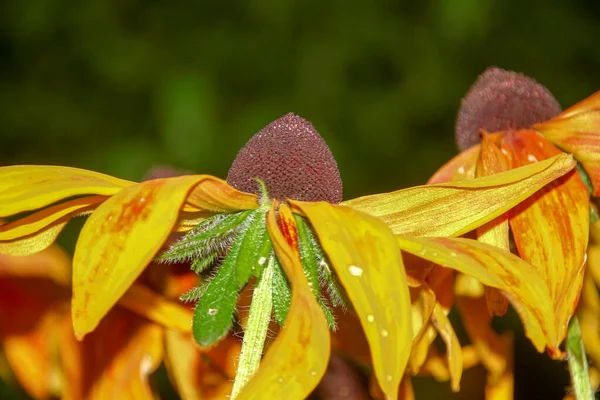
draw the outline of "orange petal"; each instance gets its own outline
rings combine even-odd
[[[506,363],[506,367],[501,375],[497,377],[492,375],[488,375],[485,391],[485,400],[499,400],[512,399],[514,395],[514,369],[513,364],[514,342],[512,333],[508,332],[500,336],[501,344],[500,352]]]
[[[589,232],[589,196],[587,188],[576,170],[553,182],[511,210],[509,220],[516,246],[521,257],[539,271],[545,279],[551,296],[556,316],[556,327],[559,343],[564,339],[569,319],[575,311],[582,283]],[[503,146],[510,155],[512,167],[516,167],[553,156],[560,153],[549,141],[534,131],[520,131],[505,135]]]
[[[489,135],[485,134],[482,137],[482,147],[481,156],[478,161],[477,176],[488,176],[503,172],[509,169],[508,160],[507,158]],[[477,236],[478,240],[500,248],[506,251],[510,251],[508,215],[504,214],[477,229]],[[485,287],[485,293],[489,314],[501,316],[505,314],[508,308],[508,300],[496,288]]]
[[[150,262],[167,238],[177,220],[178,213],[190,190],[196,185],[202,186],[204,181],[214,179],[203,175],[198,175],[152,180],[123,189],[100,205],[88,219],[82,230],[76,247],[73,264],[73,301],[72,305],[73,321],[76,335],[79,339],[94,329],[100,320],[116,302]]]
[[[427,184],[435,184],[472,179],[475,177],[476,163],[480,153],[481,145],[476,145],[460,153],[444,165],[428,180]]]
[[[462,352],[461,346],[451,324],[442,307],[436,304],[433,311],[432,320],[434,325],[440,336],[446,345],[447,359],[449,368],[451,388],[454,392],[458,392],[460,389],[460,381],[462,374],[463,367]]]
[[[91,171],[76,168],[52,166],[10,166],[8,167],[0,167],[0,217],[13,215],[23,212],[41,208],[67,198],[75,196],[96,194],[109,196],[114,194],[123,188],[133,185],[135,183]]]
[[[282,229],[278,226],[273,207],[267,215],[268,230],[277,256],[292,286],[292,296],[291,305],[283,328],[266,353],[257,372],[242,389],[235,400],[250,399],[261,399],[306,398],[317,385],[326,370],[330,351],[330,341],[328,327],[323,313],[315,298],[306,278],[300,260],[298,247],[292,247],[292,244],[297,242],[297,233],[294,218],[285,205],[280,205],[279,216]]]
[[[192,310],[174,302],[170,301],[156,293],[150,289],[138,283],[134,283],[119,300],[119,304],[136,313],[167,328],[174,329],[184,333],[191,332],[191,327],[193,316]]]
[[[323,249],[328,256],[360,320],[369,342],[375,372],[381,387],[386,395],[396,399],[400,382],[406,367],[412,341],[412,322],[410,297],[403,263],[394,237],[384,224],[378,219],[343,206],[335,206],[325,202],[314,203],[295,201],[289,201],[292,205],[303,211],[313,226]]]
[[[52,246],[41,252],[25,257],[8,256],[0,254],[0,278],[42,278],[49,279],[61,286],[65,287],[69,285],[71,278],[71,261],[66,252],[57,246]]]
[[[84,341],[79,344],[79,354],[73,354],[74,348],[67,348],[71,353],[65,355],[69,361],[79,360],[79,370],[83,377],[82,393],[76,398],[95,399],[148,399],[153,398],[152,390],[148,381],[149,375],[155,371],[162,361],[163,357],[163,345],[164,339],[163,328],[120,308],[114,308],[103,320],[95,331],[86,337]]]
[[[165,359],[170,378],[181,397],[187,400],[200,400],[208,398],[227,398],[231,392],[233,375],[228,375],[219,363],[215,363],[214,352],[219,356],[231,361],[231,363],[239,358],[239,340],[229,338],[221,341],[208,352],[201,352],[191,335],[186,335],[176,331],[167,330],[165,334]]]
[[[586,99],[576,104],[549,121],[534,125],[532,128],[542,133],[560,148],[575,155],[576,159],[582,163],[592,182],[594,190],[593,196],[600,196],[600,90]]]
[[[91,210],[108,197],[105,196],[89,196],[68,201],[49,207],[20,219],[14,221],[0,226],[0,253],[18,256],[33,254],[46,248],[53,243],[66,224],[73,216],[81,214]]]
[[[341,203],[382,219],[395,234],[403,234],[417,236],[458,236],[470,231],[501,215],[517,204],[531,195],[548,183],[572,170],[575,164],[569,155],[561,155],[552,159],[495,175],[461,182],[415,187],[384,194],[380,194],[363,197]]]
[[[485,285],[501,289],[507,296],[519,314],[525,327],[526,333],[538,351],[543,351],[546,345],[558,347],[557,334],[554,321],[554,313],[552,308],[549,294],[543,278],[534,268],[513,254],[502,251],[494,247],[474,240],[457,238],[420,238],[405,236],[396,236],[401,249],[428,260],[472,276]]]
[[[0,345],[9,364],[19,382],[28,393],[35,398],[43,398],[58,397],[61,393],[61,385],[59,365],[58,361],[55,357],[55,352],[58,347],[58,336],[60,328],[60,306],[67,307],[68,292],[58,287],[51,282],[39,279],[22,278],[12,280],[0,279]]]
[[[485,298],[479,298],[457,297],[457,306],[460,313],[463,324],[471,342],[474,346],[484,367],[489,371],[493,381],[501,378],[507,368],[507,361],[503,343],[498,335],[492,328],[491,323],[492,319],[488,312]]]

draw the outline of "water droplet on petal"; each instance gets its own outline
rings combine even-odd
[[[142,197],[138,199],[139,203],[144,203],[146,202],[146,198],[144,197]]]
[[[284,382],[284,378],[282,377],[278,377],[277,379],[278,383],[282,384]]]
[[[354,265],[350,265],[348,268],[349,273],[353,276],[359,277],[362,276],[363,272],[363,269],[359,267]]]
[[[209,308],[208,311],[208,315],[214,316],[215,315],[218,313],[218,309],[214,308]]]
[[[528,161],[532,162],[536,162],[538,161],[536,157],[534,155],[530,154],[529,154],[527,158],[528,158]]]
[[[313,287],[313,283],[312,282],[308,282],[308,286],[312,288]]]
[[[382,329],[381,332],[381,336],[384,337],[388,337],[389,334],[387,330],[386,329]]]
[[[393,377],[391,375],[387,375],[386,378],[387,381],[390,382],[392,381]]]
[[[375,318],[374,315],[370,314],[368,315],[367,316],[367,321],[371,323],[374,322]]]
[[[258,264],[262,266],[263,265],[264,265],[267,259],[264,257],[260,257],[259,261],[258,259]]]
[[[311,370],[310,373],[310,375],[314,377],[315,375],[316,377],[317,373],[315,370]]]
[[[458,254],[454,252],[450,252],[450,256],[452,257],[456,257],[457,255]]]
[[[465,168],[461,166],[461,167],[458,168],[458,173],[460,174],[464,174],[465,172]]]

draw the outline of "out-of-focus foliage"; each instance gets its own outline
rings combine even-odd
[[[261,0],[212,2],[117,0],[82,2],[70,0],[4,0],[0,18],[0,165],[31,163],[72,165],[137,180],[153,165],[165,164],[224,177],[235,155],[253,133],[290,110],[311,121],[328,142],[338,161],[345,186],[345,198],[423,183],[443,163],[456,153],[453,136],[454,119],[461,98],[479,73],[491,64],[528,74],[549,88],[564,108],[600,89],[600,53],[598,49],[600,2],[593,0],[562,2],[507,0],[457,0],[356,2],[304,0],[287,1]],[[516,378],[532,369],[517,352]],[[464,381],[462,397],[470,390]]]

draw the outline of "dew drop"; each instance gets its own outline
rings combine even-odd
[[[209,308],[208,311],[208,315],[214,316],[215,315],[218,313],[218,309],[214,308]]]
[[[260,257],[258,261],[258,264],[262,266],[263,265],[264,265],[267,259],[264,257]]]
[[[529,154],[527,158],[528,158],[528,161],[532,162],[536,162],[538,161],[536,157],[534,155],[530,154]]]
[[[460,174],[464,174],[465,172],[465,168],[461,166],[461,167],[458,168],[458,173]]]
[[[314,377],[315,375],[316,377],[317,373],[315,370],[311,370],[310,373],[310,375]]]
[[[452,257],[456,257],[457,255],[458,254],[454,252],[450,252],[450,256]]]
[[[146,198],[144,197],[140,197],[142,198],[139,198],[138,202],[140,203],[144,203],[146,202]]]
[[[367,321],[371,323],[374,322],[375,318],[374,315],[370,314],[368,315],[367,316]]]
[[[389,334],[387,330],[386,329],[382,329],[384,330],[381,330],[381,336],[384,337],[388,337]]]
[[[391,382],[393,378],[392,375],[387,375],[386,378],[387,381],[390,382]]]
[[[349,273],[353,276],[360,277],[361,277],[363,273],[363,269],[359,267],[354,265],[350,265],[348,268]]]
[[[277,379],[278,383],[282,384],[284,382],[284,378],[282,377],[278,377]]]
[[[308,282],[308,286],[312,288],[313,287],[313,283],[312,282]]]

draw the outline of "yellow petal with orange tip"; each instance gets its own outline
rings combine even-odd
[[[589,97],[571,107],[549,121],[534,125],[532,128],[540,132],[560,148],[574,155],[577,160],[583,165],[592,182],[594,196],[600,196],[600,90]]]
[[[120,305],[148,319],[169,329],[173,329],[185,333],[190,333],[191,329],[193,314],[192,310],[172,301],[168,300],[147,287],[138,283],[133,283],[119,301]]]
[[[450,381],[451,387],[454,392],[458,392],[460,389],[460,381],[462,374],[463,366],[462,351],[461,346],[450,322],[444,311],[440,305],[436,303],[432,316],[432,321],[440,336],[446,345],[446,349],[447,359],[450,376]]]
[[[565,338],[569,320],[575,311],[582,284],[589,233],[589,196],[587,187],[576,170],[549,184],[510,211],[509,220],[515,243],[520,256],[539,271],[546,281],[551,297],[556,316],[556,327],[559,342]],[[503,141],[503,149],[508,153],[512,168],[554,156],[561,153],[550,141],[534,131],[518,131],[506,135]]]
[[[90,211],[107,198],[106,196],[89,196],[64,202],[44,209],[6,224],[0,225],[0,254],[4,254],[17,256],[21,256],[33,254],[43,250],[52,244],[60,233],[69,220],[73,217]]]
[[[25,166],[18,166],[0,167],[0,217],[10,216],[23,212],[41,208],[70,197],[85,195],[101,195],[110,196],[127,187],[135,183],[99,173],[76,168],[53,166]]]
[[[571,156],[563,154],[544,161],[491,176],[465,181],[409,188],[390,193],[367,196],[343,202],[342,204],[380,218],[396,234],[419,236],[459,236],[476,228],[501,215],[552,181],[571,171],[575,165]]]
[[[73,263],[73,295],[72,310],[74,327],[76,335],[80,339],[95,328],[100,320],[117,301],[151,261],[167,238],[176,223],[179,211],[192,188],[196,191],[196,199],[199,203],[205,193],[207,204],[213,201],[211,195],[202,188],[207,181],[210,188],[214,187],[215,178],[204,175],[192,175],[178,177],[152,180],[122,189],[99,206],[89,217],[81,232],[75,251]],[[219,197],[224,203],[235,206],[237,199],[234,195],[230,200]]]
[[[482,140],[480,157],[477,164],[477,177],[494,175],[509,170],[508,160],[497,145],[495,140],[489,134],[482,134]],[[477,229],[477,239],[482,242],[498,247],[506,251],[510,251],[508,215],[504,214]],[[505,314],[508,308],[508,301],[497,288],[485,287],[485,296],[487,300],[488,311],[492,315],[496,315],[501,316]]]
[[[427,184],[435,184],[465,180],[469,180],[475,178],[476,167],[482,145],[476,145],[460,153],[445,164],[428,180]]]
[[[389,398],[396,398],[400,381],[406,368],[412,340],[412,326],[411,305],[406,276],[401,256],[393,235],[379,219],[343,206],[337,206],[324,202],[303,202],[289,200],[293,207],[301,210],[312,224],[322,248],[328,256],[360,320],[369,342],[375,373],[382,389]]]
[[[403,250],[423,258],[474,277],[485,285],[501,289],[507,296],[521,317],[527,335],[538,351],[542,352],[547,347],[557,349],[560,343],[557,336],[554,312],[552,308],[550,296],[544,279],[538,271],[515,255],[500,250],[495,247],[471,239],[453,238],[421,238],[406,236],[397,236],[399,247]]]
[[[232,388],[232,383],[235,373],[235,369],[228,374],[227,368],[215,358],[215,353],[218,358],[223,358],[233,364],[239,357],[240,345],[239,340],[232,338],[227,338],[221,341],[214,347],[207,351],[201,351],[191,335],[167,329],[165,333],[165,361],[171,381],[182,399],[189,400],[201,400],[209,398],[226,398],[230,395]]]
[[[249,209],[254,209],[258,207],[258,197],[254,194],[245,193],[238,190],[227,184],[224,180],[210,176],[205,175],[200,186],[199,184],[191,190],[186,200],[187,204],[197,208],[192,211],[206,210],[216,212],[232,212]]]
[[[326,371],[330,350],[330,340],[328,327],[323,313],[317,302],[304,274],[297,245],[298,238],[294,218],[286,206],[281,203],[278,214],[279,224],[276,219],[274,207],[267,213],[267,227],[278,259],[291,285],[292,293],[291,304],[283,328],[264,356],[259,369],[241,390],[235,400],[252,399],[305,399],[317,385]]]

